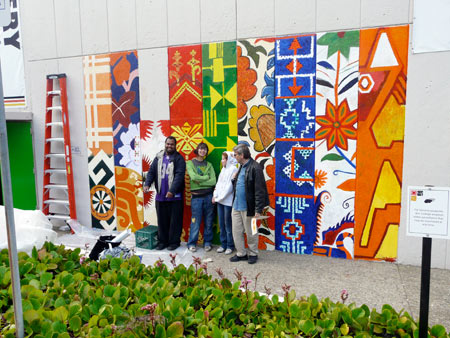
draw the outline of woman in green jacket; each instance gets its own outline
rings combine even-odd
[[[209,150],[207,144],[201,142],[194,151],[197,157],[187,162],[186,166],[188,174],[190,178],[191,196],[191,209],[192,213],[189,238],[188,243],[188,247],[191,252],[195,252],[198,239],[199,231],[202,218],[204,218],[204,247],[205,251],[210,251],[213,237],[213,224],[214,206],[212,202],[213,193],[216,182],[216,176],[212,165],[205,160]]]

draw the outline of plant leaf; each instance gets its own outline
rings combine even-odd
[[[181,322],[177,321],[178,322],[173,322],[167,329],[167,336],[173,338],[178,338],[183,336],[183,332],[184,330],[183,325]]]
[[[318,62],[318,64],[319,65],[327,69],[330,69],[335,70],[335,69],[329,62],[325,61],[322,61]]]
[[[331,153],[324,156],[321,160],[321,162],[326,161],[340,161],[344,159],[343,157],[337,154],[335,154]]]
[[[334,88],[333,84],[332,84],[329,82],[323,79],[317,79],[316,84],[319,85],[331,88]]]
[[[340,90],[338,94],[341,94],[345,92],[351,88],[357,83],[358,83],[358,78],[355,78],[349,82]]]
[[[79,316],[75,316],[71,318],[70,318],[69,322],[69,326],[72,331],[75,332],[79,331],[81,327],[82,322],[80,317]]]

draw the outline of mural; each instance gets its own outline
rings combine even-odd
[[[92,224],[93,227],[114,230],[116,227],[116,212],[114,166],[113,149],[112,110],[110,59],[110,55],[96,55],[94,56],[84,56],[83,61],[85,92],[86,134],[88,153],[88,162]]]
[[[395,260],[397,254],[397,241],[400,218],[401,188],[405,115],[408,44],[409,26],[381,28],[362,30],[360,38],[359,95],[359,111],[358,118],[356,186],[355,207],[355,258]]]
[[[316,38],[315,34],[277,39],[275,43],[275,104],[276,122],[275,169],[276,183],[275,188],[276,204],[275,208],[276,240],[275,244],[277,249],[282,251],[301,254],[305,253],[312,254],[316,233],[316,222],[314,208],[314,159],[315,151],[314,142],[315,120]]]
[[[221,154],[241,141],[249,142],[252,157],[263,166],[270,198],[270,206],[266,212],[270,217],[259,226],[259,248],[301,254],[312,254],[350,259],[354,258],[396,260],[400,209],[409,26],[394,27],[269,38],[168,48],[168,71],[170,120],[140,120],[138,61],[136,51],[84,57],[87,138],[93,226],[108,229],[122,229],[131,224],[134,231],[144,225],[157,224],[154,206],[155,191],[143,195],[142,182],[156,153],[164,147],[164,140],[169,134],[177,138],[177,150],[188,160],[193,158],[193,150],[202,141],[208,144],[210,151],[208,159],[219,174]],[[185,216],[182,240],[186,240],[190,221],[190,198],[189,181],[186,176]]]
[[[315,195],[318,200],[317,221],[317,236],[313,254],[345,258],[353,258],[354,207],[356,168],[356,136],[358,105],[359,50],[359,31],[317,34],[317,68],[316,119],[315,180]]]
[[[169,103],[170,113],[171,135],[177,139],[177,149],[187,162],[195,156],[194,151],[198,144],[202,141],[203,135],[203,109],[202,102],[203,98],[202,91],[202,45],[193,45],[195,46],[172,47],[168,48]],[[189,177],[186,173],[185,178],[184,212],[183,223],[182,240],[187,241],[188,237],[191,220],[191,198]]]
[[[275,177],[274,162],[275,132],[274,91],[274,78],[275,58],[274,39],[259,39],[240,40],[237,44],[237,70],[238,130],[238,140],[249,142],[252,157],[263,166],[270,199],[270,206],[266,213],[270,218],[262,221],[258,229],[259,235],[259,250],[273,250],[275,246]]]
[[[203,93],[203,130],[204,142],[208,144],[209,150],[208,161],[212,163],[218,176],[220,169],[221,154],[226,150],[231,150],[237,143],[237,81],[236,42],[224,42],[222,43],[210,43],[202,46]]]

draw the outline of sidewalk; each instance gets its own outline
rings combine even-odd
[[[251,280],[250,289],[254,288],[255,276],[260,273],[257,283],[256,291],[264,292],[264,286],[270,288],[272,293],[282,294],[281,286],[285,284],[289,285],[296,291],[297,297],[308,296],[313,293],[319,298],[329,298],[334,301],[340,300],[340,294],[343,289],[347,290],[349,294],[348,303],[354,302],[359,306],[365,303],[370,309],[375,308],[379,311],[383,304],[388,304],[398,311],[403,309],[411,314],[416,320],[419,316],[420,300],[420,267],[402,265],[394,263],[357,260],[349,260],[307,255],[288,254],[277,251],[260,251],[258,263],[250,266],[246,261],[234,263],[229,262],[230,255],[219,254],[215,251],[218,246],[213,246],[213,251],[207,253],[200,247],[197,252],[192,254],[184,244],[173,252],[166,250],[161,251],[137,249],[137,254],[142,255],[142,263],[151,265],[160,258],[169,265],[170,253],[177,253],[177,264],[188,265],[192,263],[192,256],[199,257],[208,262],[208,272],[218,279],[216,269],[221,268],[226,277],[232,281],[237,281],[234,273],[235,269],[242,272],[244,276]],[[450,328],[450,270],[431,269],[429,320],[429,325],[442,324],[449,332]],[[83,248],[85,243],[90,243],[92,247],[96,241],[95,236],[87,237],[59,232],[58,242],[72,248],[78,247]],[[134,234],[123,242],[129,248],[135,247],[134,240]]]

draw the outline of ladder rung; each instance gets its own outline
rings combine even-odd
[[[66,174],[66,169],[49,169],[45,170],[46,175],[48,173],[52,174],[50,173],[61,173]]]
[[[55,90],[47,92],[48,95],[60,95],[61,93],[61,91],[59,90]]]
[[[45,200],[44,203],[47,204],[56,204],[69,205],[69,201],[67,200],[62,200],[52,199],[48,199],[50,200]]]
[[[60,106],[52,106],[54,107],[49,107],[48,106],[47,111],[56,110],[62,110],[62,107]]]
[[[45,142],[64,142],[64,138],[49,138],[45,140],[47,141]]]
[[[47,154],[46,153],[45,158],[65,158],[65,154],[63,153],[52,153],[51,154]]]
[[[62,122],[51,122],[46,124],[47,128],[49,126],[61,126],[62,128],[63,124]]]
[[[46,187],[44,188],[49,189],[68,189],[68,186],[67,185],[57,184],[49,184],[44,186]]]
[[[47,218],[56,219],[68,220],[70,219],[70,215],[58,214],[50,214],[45,216],[47,216]]]

